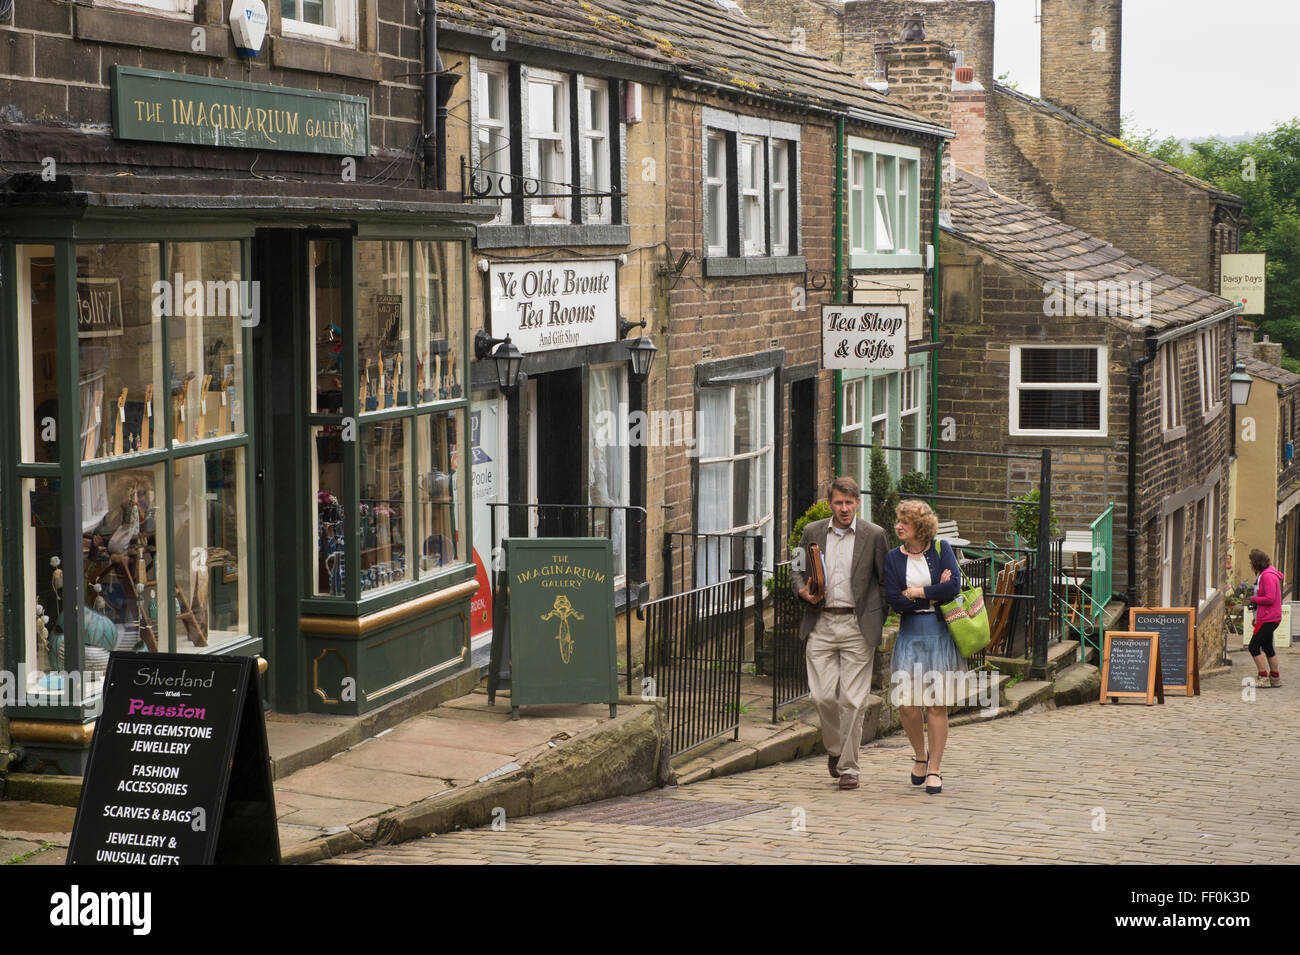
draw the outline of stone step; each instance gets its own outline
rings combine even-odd
[[[1059,672],[1078,662],[1079,650],[1079,640],[1062,640],[1049,645],[1047,655],[1047,675],[1049,680],[1054,679]],[[1020,675],[1027,678],[1031,667],[1031,659],[1024,657],[1012,657],[988,656],[987,662],[1002,672],[1011,676]]]
[[[1008,715],[1022,712],[1038,704],[1051,702],[1053,698],[1053,684],[1048,681],[1033,681],[1027,680],[1018,683],[1007,690],[1006,694]]]
[[[1100,689],[1100,669],[1090,664],[1076,663],[1060,673],[1053,683],[1053,697],[1056,707],[1098,702]]]

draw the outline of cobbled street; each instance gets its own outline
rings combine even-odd
[[[325,864],[530,863],[899,863],[911,862],[1216,863],[1300,862],[1300,762],[1295,727],[1300,716],[1300,651],[1280,650],[1284,686],[1257,690],[1252,702],[1241,681],[1254,670],[1244,653],[1234,653],[1232,671],[1204,678],[1201,697],[1167,696],[1165,705],[1088,704],[954,728],[943,763],[944,792],[934,796],[908,784],[910,749],[902,735],[885,739],[863,752],[861,788],[839,792],[819,756],[741,774],[505,822],[504,829],[481,828],[346,855]]]

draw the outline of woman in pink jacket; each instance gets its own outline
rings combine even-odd
[[[1258,575],[1255,595],[1249,599],[1255,610],[1254,633],[1248,650],[1256,662],[1259,670],[1257,686],[1269,685],[1275,687],[1281,685],[1278,663],[1273,641],[1274,633],[1281,620],[1281,594],[1283,581],[1282,574],[1272,565],[1269,556],[1259,549],[1253,549],[1249,556],[1252,568]]]

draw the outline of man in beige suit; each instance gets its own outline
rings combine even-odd
[[[858,787],[858,754],[871,683],[875,649],[880,644],[885,612],[883,577],[887,538],[882,527],[856,517],[861,492],[853,479],[841,476],[832,482],[827,497],[833,517],[806,525],[792,567],[792,587],[805,603],[799,638],[805,642],[809,687],[818,713],[831,776],[839,779],[841,790]],[[818,546],[824,567],[825,593],[814,598],[809,592],[807,563],[810,543]]]

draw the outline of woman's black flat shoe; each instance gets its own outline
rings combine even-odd
[[[941,774],[935,773],[930,773],[926,776],[934,776],[940,779],[940,785],[934,786],[926,785],[925,790],[928,794],[936,794],[942,792],[942,778]]]
[[[925,774],[918,776],[913,774],[910,777],[912,785],[921,785],[925,782],[926,776]],[[928,753],[925,760],[918,759],[914,759],[913,762],[924,762],[928,769]]]

